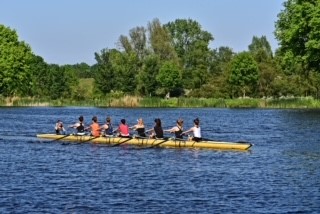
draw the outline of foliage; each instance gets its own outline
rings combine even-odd
[[[279,54],[283,56],[287,57],[291,55],[295,58],[294,61],[302,64],[303,69],[306,73],[308,69],[309,70],[314,70],[320,73],[319,61],[320,63],[320,54],[319,56],[320,48],[320,4],[319,0],[310,0],[306,1],[296,0],[287,0],[284,4],[285,9],[281,11],[278,15],[278,21],[276,22],[276,26],[275,37],[279,40],[280,46]]]
[[[211,54],[209,47],[209,43],[213,40],[213,36],[208,32],[201,29],[201,25],[197,22],[193,20],[189,19],[178,19],[173,22],[170,22],[164,26],[170,33],[175,50],[182,64],[184,71],[182,74],[182,78],[183,82],[185,88],[200,88],[202,84],[205,84],[207,78],[209,67],[209,61]]]
[[[97,73],[94,77],[97,90],[98,90],[104,94],[108,93],[115,88],[116,84],[115,73],[114,69],[112,66],[112,56],[118,53],[119,51],[114,49],[108,50],[110,49],[103,49],[100,54],[96,53],[95,54],[95,58],[97,62]]]
[[[4,26],[5,25],[0,25],[0,94],[5,96],[22,95],[26,95],[30,93],[29,87],[30,89],[32,86],[32,79],[31,75],[30,64],[33,58],[34,57],[30,47],[25,43],[18,40],[18,36],[16,31]]]
[[[259,69],[257,64],[250,53],[246,52],[242,52],[235,56],[231,62],[231,69],[228,81],[231,84],[236,95],[238,94],[236,90],[240,89],[244,98],[246,96],[246,92],[249,91],[254,88],[257,84],[259,77]]]
[[[156,94],[156,90],[158,86],[157,82],[156,77],[159,72],[160,68],[160,58],[156,55],[149,55],[144,59],[142,68],[141,70],[137,76],[137,87],[136,89],[138,93],[139,94],[143,96],[155,96]]]
[[[151,45],[151,49],[153,53],[159,56],[161,61],[167,61],[169,60],[177,62],[178,61],[178,57],[176,52],[172,44],[172,40],[170,35],[168,31],[165,27],[161,25],[159,19],[154,19],[153,21],[148,23],[149,39],[149,41]]]
[[[179,67],[173,62],[167,61],[169,62],[166,62],[162,65],[158,74],[156,77],[156,79],[158,82],[160,86],[161,91],[159,91],[159,95],[163,95],[169,92],[171,92],[178,89],[182,86],[181,82],[180,71]]]
[[[252,40],[252,42],[248,47],[250,53],[252,54],[254,58],[258,63],[263,62],[269,62],[272,60],[273,56],[272,50],[270,45],[268,41],[267,40],[266,36],[262,36],[261,38],[254,36]]]

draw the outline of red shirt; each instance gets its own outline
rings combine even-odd
[[[128,125],[120,124],[119,127],[119,131],[122,136],[129,136],[129,129]]]

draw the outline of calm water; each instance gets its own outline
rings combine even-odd
[[[0,108],[0,213],[320,213],[320,111],[310,110],[202,109],[115,109],[93,108]],[[56,119],[62,119],[65,124],[73,124],[80,115],[84,115],[88,124],[93,115],[97,115],[100,121],[104,121],[106,116],[111,115],[115,124],[122,118],[126,118],[130,125],[136,124],[136,118],[143,117],[148,127],[152,126],[154,117],[162,118],[164,127],[168,128],[174,125],[177,118],[182,117],[185,121],[185,126],[189,128],[194,118],[199,117],[202,123],[203,135],[208,138],[227,141],[247,141],[254,144],[250,152],[222,151],[183,149],[162,149],[158,148],[139,150],[125,146],[111,147],[88,144],[66,144],[41,140],[34,137],[38,133],[52,132]]]

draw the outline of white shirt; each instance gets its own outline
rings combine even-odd
[[[199,127],[193,127],[193,133],[194,137],[201,138],[201,128]]]

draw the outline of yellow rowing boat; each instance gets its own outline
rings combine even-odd
[[[209,141],[205,141],[197,142],[184,140],[170,139],[172,138],[166,139],[159,139],[137,138],[122,138],[110,136],[111,137],[96,137],[85,135],[82,136],[78,135],[67,135],[45,134],[38,134],[36,137],[44,139],[51,139],[54,141],[62,140],[60,141],[85,142],[90,142],[102,144],[108,144],[111,146],[115,146],[124,144],[138,146],[142,146],[151,148],[156,147],[181,148],[198,148],[211,149],[234,150],[247,150],[253,145],[246,142],[229,142]]]

